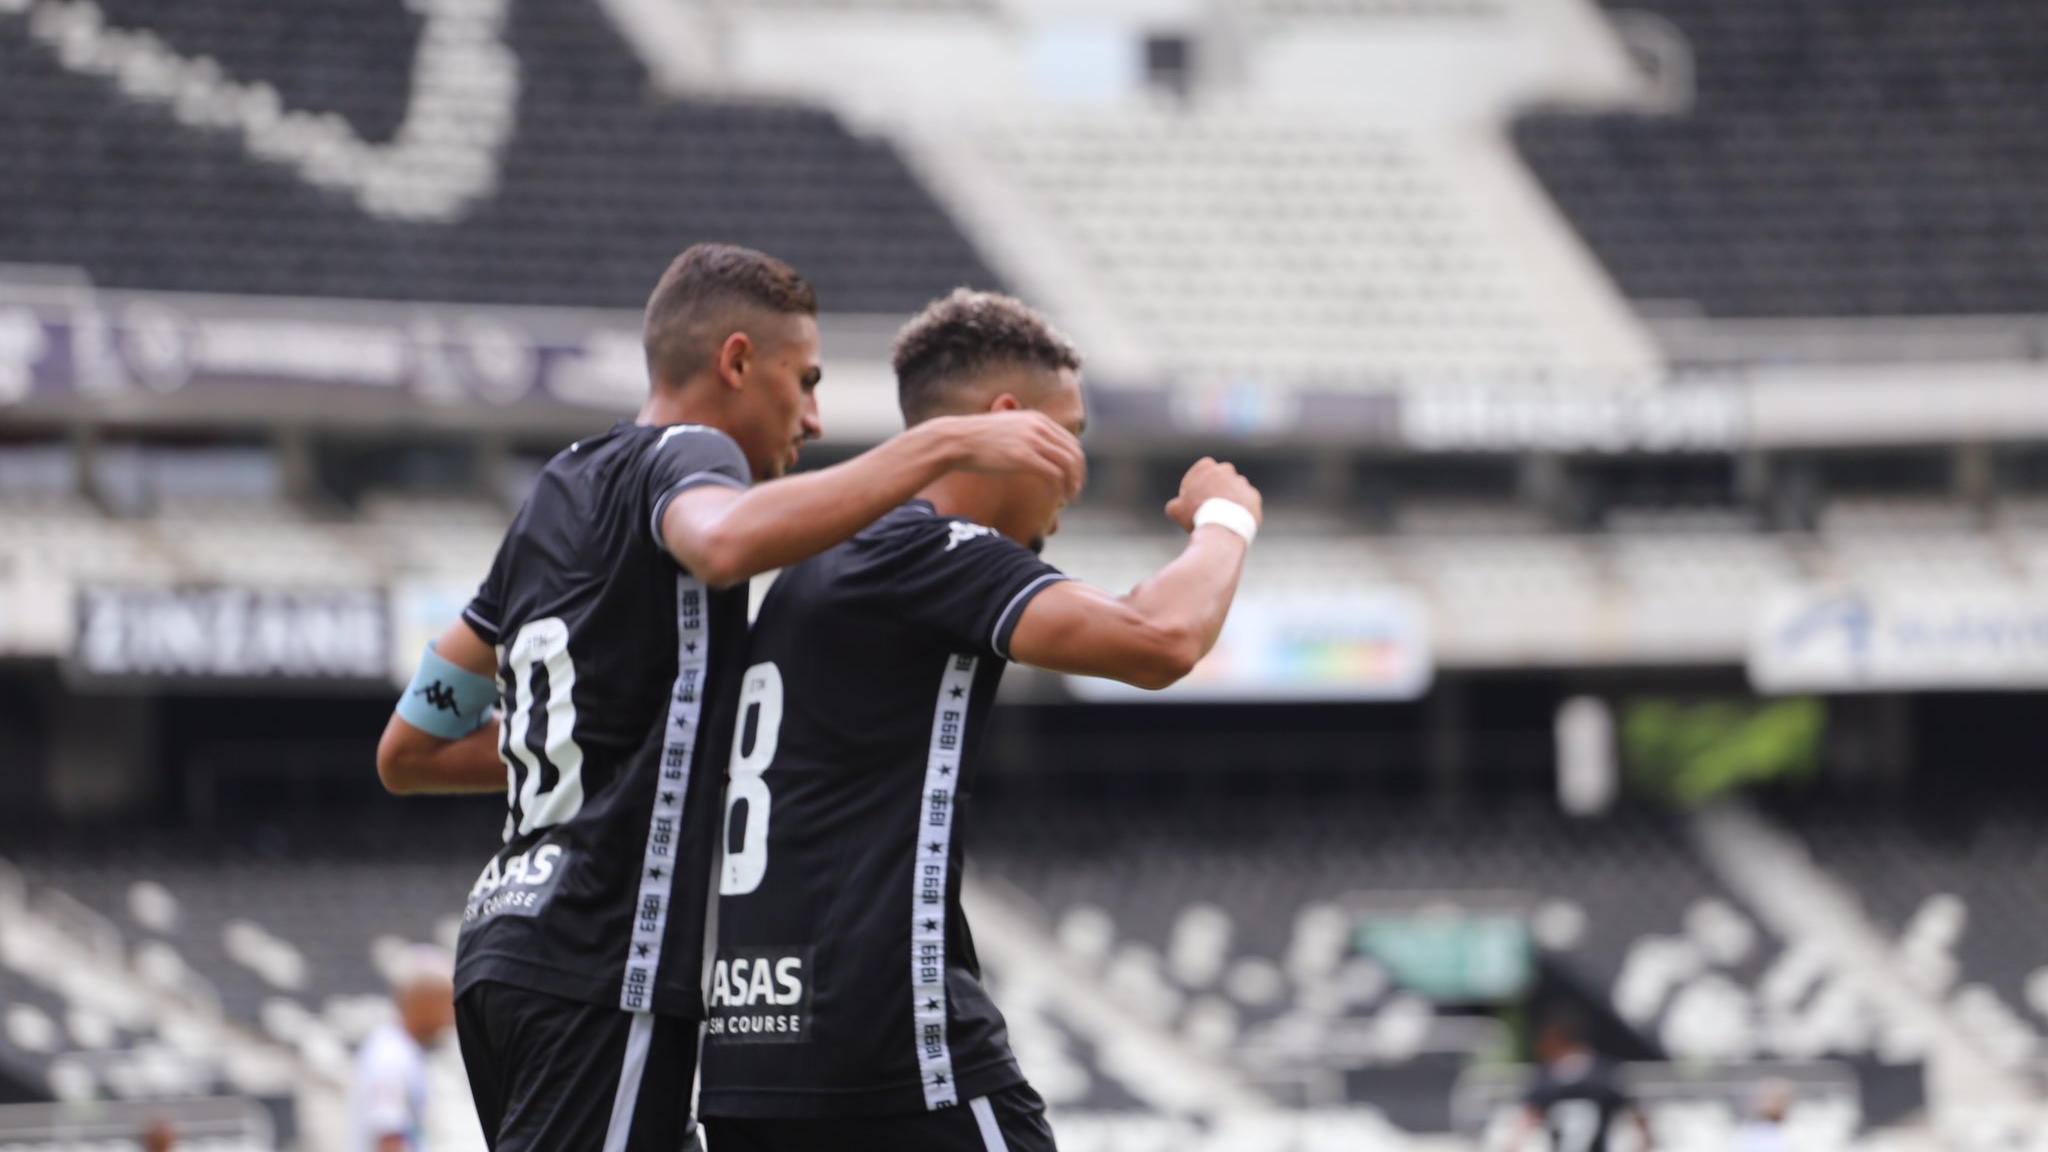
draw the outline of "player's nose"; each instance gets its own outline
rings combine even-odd
[[[807,397],[800,424],[802,433],[807,440],[821,439],[823,430],[822,419],[815,396]]]

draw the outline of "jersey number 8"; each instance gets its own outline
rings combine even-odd
[[[772,661],[751,666],[744,676],[729,768],[725,820],[725,852],[719,890],[722,896],[746,895],[758,889],[768,865],[768,830],[772,799],[763,775],[773,762],[777,749],[783,710],[783,685],[779,669]],[[733,848],[733,826],[736,807],[744,800],[747,811],[737,850]],[[746,744],[750,718],[754,735],[751,747]]]
[[[510,840],[515,830],[522,835],[572,819],[580,809],[584,799],[581,777],[583,754],[573,735],[577,717],[572,695],[577,674],[568,647],[568,629],[559,617],[531,620],[520,629],[506,653],[505,664],[513,679],[510,704],[501,731],[500,753],[508,769],[508,804],[512,810],[505,837]]]

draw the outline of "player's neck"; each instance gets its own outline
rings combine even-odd
[[[635,424],[659,426],[682,424],[698,424],[723,428],[722,413],[715,389],[685,386],[657,386],[651,390],[635,420]]]
[[[916,497],[930,502],[937,514],[965,519],[978,524],[993,526],[1001,507],[1001,492],[994,478],[969,473],[956,472],[946,474],[919,492]]]

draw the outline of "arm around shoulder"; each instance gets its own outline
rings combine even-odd
[[[1038,413],[1009,412],[935,419],[915,427],[852,460],[814,472],[766,482],[744,491],[708,485],[683,491],[671,498],[661,515],[661,541],[677,561],[712,588],[729,587],[766,572],[800,562],[846,541],[951,469],[1037,474],[1074,492],[1085,470],[1085,460],[1073,435]]]

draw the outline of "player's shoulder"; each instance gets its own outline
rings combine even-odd
[[[678,470],[723,472],[743,480],[749,478],[745,454],[735,440],[723,429],[701,424],[675,424],[663,426],[642,426],[635,450],[647,467],[671,474]]]
[[[554,470],[580,471],[593,468],[606,469],[622,466],[646,468],[673,467],[744,469],[745,455],[729,434],[713,426],[696,424],[646,425],[622,420],[604,432],[578,440],[556,455],[547,467]]]
[[[739,452],[737,442],[725,431],[710,425],[683,423],[684,424],[635,426],[644,433],[644,439],[651,441],[652,449],[658,451],[674,446],[679,450],[698,448],[707,448]]]
[[[917,498],[897,507],[856,535],[851,551],[870,560],[905,559],[939,561],[969,550],[1023,551],[1022,547],[994,529],[964,518],[938,513],[929,502]]]

